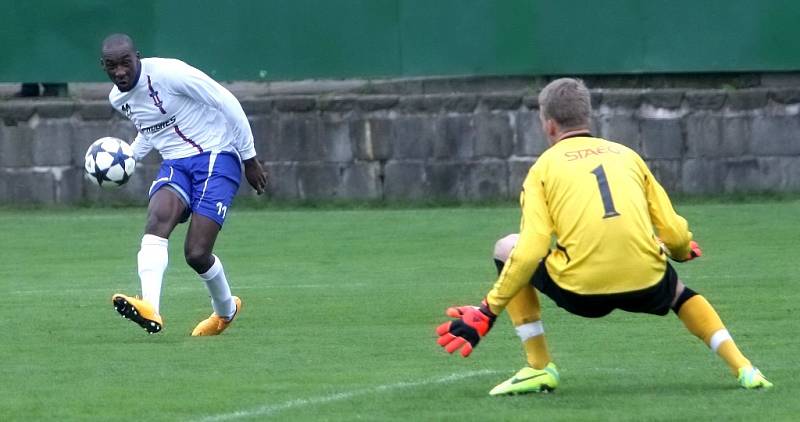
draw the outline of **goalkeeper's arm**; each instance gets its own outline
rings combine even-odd
[[[520,234],[519,238],[493,287],[486,296],[486,301],[491,312],[497,315],[503,311],[509,302],[519,291],[523,287],[529,283],[541,259],[545,257],[549,250],[551,239],[534,231],[530,230]]]
[[[447,352],[452,353],[460,348],[462,356],[467,357],[492,327],[497,315],[505,308],[507,304],[531,278],[541,258],[545,256],[549,247],[549,239],[536,233],[522,233],[496,283],[480,306],[465,306],[448,308],[447,315],[456,319],[444,323],[437,327],[438,342]],[[532,259],[528,257],[538,257]]]

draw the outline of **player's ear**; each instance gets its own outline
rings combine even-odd
[[[554,119],[548,118],[543,121],[543,130],[547,139],[552,144],[556,138],[560,130],[557,124]]]
[[[553,120],[551,119],[544,118],[542,122],[542,126],[543,130],[547,136],[552,136],[553,134]]]
[[[547,119],[546,119],[541,111],[541,109],[539,113],[540,126],[545,135],[547,134],[547,130],[546,125]]]
[[[136,57],[137,59],[141,59],[141,55],[139,51],[137,49],[136,53]]]

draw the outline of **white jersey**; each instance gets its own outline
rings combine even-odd
[[[109,94],[109,101],[114,108],[132,121],[139,132],[132,145],[135,157],[138,161],[154,148],[166,159],[184,158],[206,152],[217,152],[228,151],[237,153],[242,161],[256,156],[252,132],[247,118],[238,100],[225,88],[201,71],[179,60],[160,58],[142,58],[140,74],[135,86],[127,92],[121,92],[115,85]]]

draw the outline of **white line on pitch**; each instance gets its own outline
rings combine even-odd
[[[681,277],[682,281],[690,282],[694,279],[699,279],[703,280],[708,279],[717,279],[724,280],[731,279],[729,280],[738,279],[746,279],[753,278],[755,275],[747,274],[719,274],[717,275],[699,275],[687,276],[685,281]]]
[[[357,288],[367,286],[367,283],[332,283],[330,284],[302,284],[292,285],[286,284],[274,285],[266,284],[259,286],[232,286],[233,291],[244,290],[251,290],[256,289],[260,290],[279,289],[286,289],[284,288],[297,289],[329,288],[333,287],[338,288]],[[52,294],[54,290],[12,290],[5,292],[0,291],[1,295],[37,295]],[[166,292],[200,291],[205,289],[202,287],[168,287],[164,289]],[[97,293],[114,293],[109,288],[92,288],[90,289],[82,289],[74,294]]]
[[[12,290],[7,292],[1,292],[5,295],[53,295],[53,290]],[[75,291],[68,293],[62,293],[58,296],[69,296],[70,294],[81,295],[88,293],[108,293],[109,296],[117,291],[106,288],[91,288],[89,289],[82,289],[79,291]],[[178,287],[165,289],[171,292],[176,291],[188,291],[199,290],[199,288],[181,287]]]
[[[416,381],[410,381],[379,385],[375,387],[342,392],[316,397],[295,399],[275,404],[261,406],[250,410],[245,410],[222,414],[209,416],[199,419],[202,422],[226,421],[243,418],[262,417],[273,415],[286,410],[311,406],[350,399],[355,397],[392,390],[411,388],[428,385],[448,383],[472,377],[499,373],[503,371],[491,370],[481,370],[462,373],[455,373],[447,376]]]

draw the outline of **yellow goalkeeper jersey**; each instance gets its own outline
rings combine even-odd
[[[656,284],[665,274],[666,256],[661,250],[656,233],[673,256],[687,256],[692,235],[685,220],[675,212],[667,195],[638,154],[623,145],[602,139],[582,135],[561,140],[544,152],[530,170],[524,182],[520,200],[522,211],[519,239],[487,299],[493,311],[502,311],[508,302],[531,278],[540,260],[547,255],[545,263],[550,276],[561,288],[580,294],[608,294],[640,290]]]

